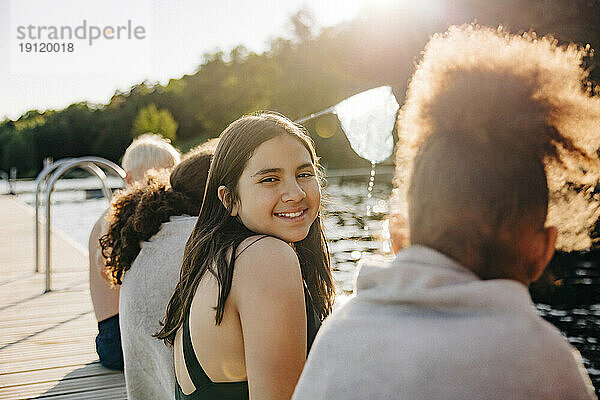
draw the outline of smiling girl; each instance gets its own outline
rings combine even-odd
[[[334,293],[328,252],[321,225],[318,162],[312,141],[299,126],[282,116],[270,112],[240,118],[223,131],[210,170],[203,204],[196,226],[186,245],[180,280],[169,303],[163,328],[156,336],[174,346],[175,366],[177,380],[176,399],[281,399],[290,398],[303,367],[308,351],[321,322],[331,311]]]

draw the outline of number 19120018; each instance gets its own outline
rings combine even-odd
[[[74,52],[74,43],[59,43],[43,42],[39,43],[35,43],[19,43],[19,47],[21,52],[27,52],[42,53],[65,52]]]

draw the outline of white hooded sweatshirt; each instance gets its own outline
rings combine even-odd
[[[559,330],[538,316],[526,286],[514,280],[480,280],[475,274],[439,252],[423,246],[412,246],[400,252],[392,263],[377,265],[363,265],[357,278],[356,296],[326,320],[318,334],[295,392],[293,400],[412,399],[434,400],[439,399],[528,399],[595,399],[594,390],[580,359],[579,353],[564,339]]]

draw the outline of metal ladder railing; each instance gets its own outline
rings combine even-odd
[[[45,231],[45,248],[46,252],[45,263],[46,282],[45,293],[51,291],[51,237],[50,233],[51,219],[51,198],[56,182],[64,175],[71,170],[77,168],[83,169],[98,177],[101,180],[104,197],[110,201],[112,196],[112,192],[106,181],[106,175],[100,167],[102,167],[113,172],[124,180],[126,175],[124,170],[119,166],[111,161],[99,157],[87,156],[88,157],[70,158],[66,158],[58,160],[52,164],[46,165],[38,175],[35,181],[36,186],[35,193],[35,272],[39,272],[40,250],[39,241],[40,231],[39,227],[40,223],[39,213],[40,203],[40,190],[44,187],[45,208],[46,212]]]

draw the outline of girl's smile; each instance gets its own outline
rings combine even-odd
[[[306,209],[295,212],[277,212],[274,214],[278,217],[289,220],[291,222],[297,222],[304,218],[306,214],[307,209]]]

